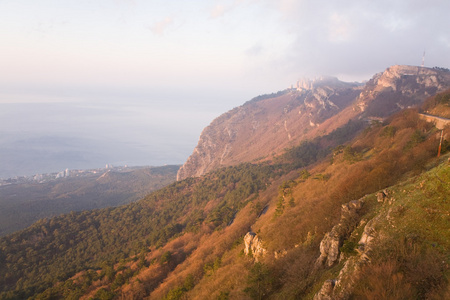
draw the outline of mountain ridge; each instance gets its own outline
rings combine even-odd
[[[273,158],[214,169],[198,177],[188,177],[150,194],[139,201],[118,207],[71,213],[39,221],[22,231],[0,238],[0,299],[232,299],[405,299],[446,299],[450,295],[449,220],[450,169],[449,158],[449,128],[437,129],[434,124],[421,119],[417,109],[403,109],[385,118],[354,119],[352,114],[362,114],[357,105],[348,105],[344,115],[335,114],[304,134],[312,136],[292,145]],[[422,109],[433,112],[450,106],[450,90],[427,99]],[[256,101],[261,109],[274,107],[276,116],[283,116],[287,103],[297,100],[284,93],[279,107],[269,98]],[[374,97],[372,103],[396,95],[390,87],[383,98]],[[313,135],[314,130],[322,130],[326,124],[330,133]],[[441,135],[443,156],[436,159]],[[280,126],[284,139],[288,139],[283,122]],[[313,103],[320,109],[324,106],[316,99]],[[407,90],[402,84],[396,91]],[[299,114],[295,107],[290,112]]]
[[[310,139],[318,135],[324,135],[341,126],[351,119],[359,118],[380,120],[404,108],[420,105],[427,97],[450,87],[450,73],[444,70],[412,66],[395,65],[375,75],[364,86],[354,83],[346,83],[331,77],[322,77],[315,80],[304,80],[298,83],[296,88],[272,94],[267,97],[261,96],[227,112],[217,118],[201,132],[199,141],[192,154],[178,171],[177,181],[192,176],[199,176],[219,167],[233,165],[242,162],[252,162],[270,160],[285,149],[305,139]]]

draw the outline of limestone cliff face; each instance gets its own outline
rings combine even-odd
[[[421,104],[426,98],[450,87],[450,72],[435,69],[413,66],[402,66],[396,65],[385,70],[384,72],[376,74],[365,86],[358,98],[355,106],[367,116],[374,116],[385,117],[399,110]]]
[[[340,253],[339,249],[342,245],[343,240],[351,233],[359,221],[358,212],[361,208],[364,202],[364,198],[350,202],[341,206],[341,218],[339,223],[335,226],[334,226],[330,232],[326,233],[323,239],[320,244],[320,256],[315,264],[322,265],[331,266],[337,262],[339,258]]]
[[[281,96],[267,98],[259,97],[222,115],[216,119],[202,131],[198,144],[192,154],[178,172],[178,180],[193,176],[199,176],[219,167],[233,165],[244,162],[268,159],[273,154],[280,152],[285,148],[295,145],[308,135],[314,134],[323,122],[340,111],[354,101],[359,94],[359,88],[358,84],[341,82],[335,78],[325,77],[303,84],[302,88],[286,90]]]
[[[265,255],[266,251],[266,250],[263,246],[261,238],[255,233],[251,231],[244,236],[244,253],[247,255],[252,255],[256,262]]]
[[[258,97],[220,116],[204,129],[197,145],[192,154],[178,172],[177,180],[199,176],[220,167],[234,165],[244,162],[254,162],[267,160],[280,153],[286,148],[296,145],[302,140],[331,132],[332,130],[345,124],[349,119],[356,118],[379,117],[383,118],[402,109],[422,103],[427,97],[450,87],[450,72],[413,66],[393,66],[378,74],[365,84],[346,83],[332,77],[323,77],[313,80],[303,80],[298,82],[296,88],[287,90],[272,97]]]

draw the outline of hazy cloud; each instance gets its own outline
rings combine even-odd
[[[334,42],[344,42],[350,39],[351,37],[351,33],[352,29],[351,22],[346,16],[341,14],[333,13],[329,18],[329,32],[328,30],[329,41]]]
[[[251,48],[246,49],[245,54],[249,56],[256,56],[260,55],[263,51],[264,48],[263,47],[260,43],[257,43],[250,47]]]
[[[267,1],[263,2],[273,9],[277,9],[280,14],[280,20],[287,32],[291,32],[293,37],[291,45],[285,55],[279,55],[285,57],[284,66],[294,72],[301,72],[305,75],[328,74],[332,75],[347,74],[354,76],[361,76],[378,72],[393,64],[405,64],[420,65],[423,51],[426,47],[427,53],[425,65],[431,67],[438,66],[449,67],[450,58],[449,39],[450,18],[447,17],[450,10],[450,1],[437,0],[426,2],[403,0],[389,1],[385,0],[375,1],[360,0],[328,1],[324,0],[304,1],[282,0],[275,2]]]
[[[156,35],[162,36],[169,26],[173,25],[173,18],[169,17],[167,17],[161,21],[154,23],[150,28],[151,31]]]
[[[210,16],[212,18],[217,18],[223,16],[226,10],[225,6],[218,4],[213,8],[211,9]]]
[[[227,13],[235,9],[239,6],[245,2],[251,2],[253,1],[239,0],[235,0],[233,1],[227,1],[230,3],[224,4],[216,4],[210,11],[210,17],[214,19],[217,18],[221,17]]]

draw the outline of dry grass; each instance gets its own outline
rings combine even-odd
[[[301,178],[299,170],[275,181],[237,214],[233,223],[223,229],[214,231],[210,226],[204,225],[195,233],[187,233],[171,241],[161,249],[154,249],[147,257],[147,261],[158,260],[164,252],[169,251],[174,255],[174,265],[163,265],[156,263],[141,271],[139,275],[131,279],[129,284],[124,286],[119,294],[136,300],[144,294],[151,299],[161,299],[171,290],[181,287],[188,276],[193,276],[195,286],[190,291],[184,291],[184,297],[191,299],[215,299],[221,294],[227,294],[230,299],[246,299],[250,296],[244,292],[252,262],[251,258],[240,256],[243,245],[236,245],[250,229],[256,232],[262,239],[268,254],[263,261],[277,279],[273,286],[273,297],[294,299],[309,293],[320,273],[314,273],[312,266],[319,253],[319,244],[325,232],[329,231],[337,222],[340,216],[341,204],[361,197],[398,182],[407,173],[422,171],[430,157],[434,155],[436,139],[429,134],[429,125],[421,122],[416,116],[415,112],[407,112],[392,119],[390,126],[395,126],[396,130],[393,136],[382,136],[383,126],[375,127],[365,133],[351,146],[362,154],[358,160],[349,163],[342,157],[342,153],[334,157],[332,165],[329,159],[310,167],[311,176],[306,179]],[[373,281],[373,286],[367,285],[368,290],[358,290],[369,299],[386,296],[395,299],[401,294],[408,296],[408,291],[411,284],[411,276],[391,261],[381,261],[371,269],[367,269],[367,278]],[[275,217],[278,188],[283,182],[293,179],[298,183],[292,188],[293,206],[287,205],[281,215]],[[416,128],[420,128],[427,140],[407,149]],[[396,285],[381,295],[377,290],[380,285],[389,284],[383,281],[387,276],[391,276]],[[213,271],[204,272],[204,266],[221,258],[221,265]],[[433,274],[436,270],[430,262],[430,269],[421,263],[421,272]],[[279,260],[274,260],[274,251],[286,250],[286,255]],[[267,212],[259,217],[255,207],[261,208],[269,205]],[[214,207],[214,201],[210,202],[206,209]],[[331,176],[318,176],[330,173]]]

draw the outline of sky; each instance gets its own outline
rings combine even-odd
[[[450,68],[450,0],[417,1],[413,0],[216,0],[171,1],[167,0],[0,0],[0,136],[0,149],[12,149],[12,144],[32,138],[46,137],[96,139],[125,147],[117,154],[104,156],[117,163],[150,164],[183,163],[196,145],[201,130],[220,114],[258,95],[283,90],[303,77],[330,75],[345,81],[364,81],[394,64],[420,65],[425,51],[425,66]],[[138,148],[142,160],[124,157]]]

